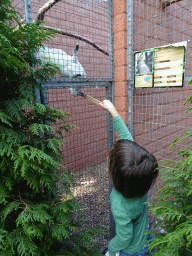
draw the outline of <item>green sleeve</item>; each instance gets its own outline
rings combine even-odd
[[[113,120],[116,130],[120,138],[121,139],[125,139],[133,141],[133,139],[131,135],[123,121],[120,115],[119,115],[115,117],[114,116]]]

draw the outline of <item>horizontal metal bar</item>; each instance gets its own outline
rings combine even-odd
[[[44,88],[52,89],[61,88],[82,88],[99,87],[111,87],[111,83],[56,83],[48,84],[48,83],[41,86]]]
[[[95,82],[112,82],[112,79],[110,78],[55,78],[53,79],[52,79],[48,81],[47,80],[47,84],[58,83],[80,83]]]

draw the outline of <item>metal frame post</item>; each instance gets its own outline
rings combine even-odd
[[[23,0],[23,4],[25,16],[25,23],[33,23],[32,15],[31,0]],[[41,97],[40,90],[36,89],[35,91],[36,97],[36,101],[39,103],[41,103]]]
[[[132,136],[133,136],[133,86],[134,82],[133,65],[133,47],[133,0],[127,0],[127,74],[128,92],[128,128]]]
[[[25,15],[25,22],[27,23],[31,23],[33,22],[32,17],[31,1],[32,0],[23,0],[24,11]]]
[[[114,39],[114,34],[113,30],[114,26],[113,11],[112,0],[108,0],[108,29],[109,47],[109,73],[110,81],[109,86],[106,87],[106,96],[110,101],[114,103],[114,81],[113,83],[114,77],[114,55],[113,57],[114,51],[114,44],[113,37]],[[109,113],[108,114],[108,118],[107,120],[110,125],[110,126],[108,129],[108,131],[110,135],[108,141],[108,150],[110,149],[115,140],[115,132],[113,122],[111,117]]]
[[[32,15],[31,0],[23,0],[24,9],[25,15],[25,22],[28,23],[33,23]],[[47,90],[45,90],[45,94],[43,95],[40,91],[39,89],[35,89],[36,98],[36,102],[41,104],[48,105],[47,96]],[[56,195],[56,193],[51,194],[51,193],[47,191],[47,188],[43,188],[45,189],[45,194],[46,192],[49,197],[55,197]],[[41,131],[40,134],[41,139],[44,135]],[[49,121],[45,121],[45,124],[50,125]],[[56,187],[56,183],[54,182],[55,187]],[[43,121],[40,122],[43,123]],[[54,170],[53,171],[54,173]]]
[[[115,140],[115,135],[113,121],[110,113],[107,110],[107,128],[108,146],[108,151],[109,151]],[[111,212],[110,210],[110,240],[114,237],[116,232],[115,231],[115,222]],[[114,95],[112,86],[108,86],[107,88],[106,86],[106,98],[111,101],[114,102]],[[113,186],[111,181],[109,181],[109,194],[111,193]]]
[[[113,58],[114,60],[113,56],[114,58],[113,54],[114,52],[113,35],[114,35],[113,30],[114,26],[113,11],[112,0],[109,0],[108,3],[108,31],[109,47],[109,76],[112,81],[113,81],[114,73],[114,63]]]
[[[113,9],[112,0],[109,0],[108,3],[108,28],[109,48],[109,76],[111,81],[113,81],[109,84],[111,85],[106,88],[106,96],[110,101],[114,103],[114,81],[113,83],[114,75],[114,57],[113,55],[114,51],[113,32],[114,24],[113,13]],[[113,121],[111,116],[109,112],[107,114],[107,124],[108,144],[108,151],[109,151],[115,140],[115,131]],[[115,222],[111,212],[110,210],[110,239],[112,239],[115,235]],[[109,181],[109,193],[111,193],[113,187],[111,181]]]

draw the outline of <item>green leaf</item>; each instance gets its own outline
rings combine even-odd
[[[42,134],[49,133],[52,129],[54,132],[54,128],[51,127],[51,126],[43,124],[39,124],[35,123],[36,124],[31,124],[29,127],[29,131],[32,136],[35,135],[36,135],[40,136],[40,132],[44,133]]]
[[[182,134],[175,139],[172,144],[169,148],[168,150],[170,151],[173,147],[174,146],[180,142],[181,142],[186,139],[190,138],[192,135],[192,130],[190,130]]]
[[[17,211],[19,206],[20,202],[19,200],[16,200],[6,205],[3,211],[4,221],[8,215],[9,214],[13,211]]]
[[[13,127],[11,123],[8,121],[11,121],[11,118],[6,114],[1,111],[0,112],[0,118],[1,122],[6,124],[10,127]]]
[[[40,253],[38,252],[38,248],[33,241],[26,236],[25,236],[21,234],[19,234],[19,235],[16,242],[17,242],[18,246],[17,247],[17,253],[18,251],[19,255],[24,256],[28,255],[35,256],[40,256]]]

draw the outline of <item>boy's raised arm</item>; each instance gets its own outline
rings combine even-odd
[[[129,131],[123,121],[116,109],[112,102],[108,100],[104,100],[103,102],[99,103],[99,105],[110,112],[113,118],[113,120],[115,127],[120,139],[125,139],[133,141],[133,139]]]
[[[103,102],[99,103],[99,105],[110,112],[113,118],[119,115],[115,107],[112,102],[108,100],[104,100]]]

